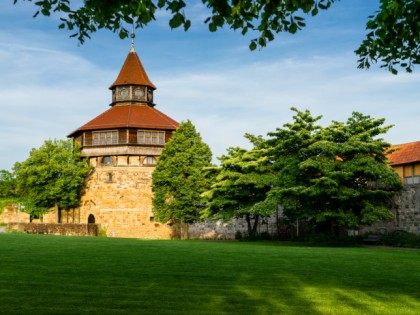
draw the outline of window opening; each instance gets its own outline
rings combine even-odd
[[[145,157],[143,161],[143,164],[146,165],[156,165],[156,159],[155,157],[147,156],[149,157]]]
[[[137,136],[138,134],[138,144],[147,144],[160,145],[164,145],[164,138],[165,132],[161,131],[151,131],[139,130]]]
[[[89,214],[88,219],[88,224],[94,224],[95,222],[95,218],[93,214]]]
[[[96,145],[101,145],[118,144],[118,131],[107,131],[103,132],[94,132],[93,135],[93,144]]]
[[[111,166],[113,165],[113,161],[111,157],[112,156],[104,156],[102,160],[102,165],[107,166]]]

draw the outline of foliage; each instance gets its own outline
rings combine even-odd
[[[14,164],[14,172],[16,177],[17,193],[22,200],[25,207],[25,211],[36,217],[40,217],[52,207],[57,206],[59,210],[64,209],[69,209],[78,206],[84,188],[85,180],[91,169],[81,157],[78,144],[70,140],[48,140],[38,149],[32,149],[29,158],[23,162]]]
[[[398,72],[396,67],[400,67],[404,69],[408,72],[412,72],[414,64],[420,64],[420,1],[416,0],[381,0],[380,10],[373,15],[369,16],[366,28],[369,32],[359,48],[355,52],[360,58],[358,62],[360,68],[369,68],[371,64],[379,61],[383,61],[381,67],[385,67],[394,74]]]
[[[301,112],[294,108],[291,109],[297,114],[293,118],[295,123],[291,123],[284,124],[284,128],[277,128],[276,131],[268,134],[270,138],[266,143],[270,148],[268,153],[273,162],[273,169],[277,178],[268,196],[267,201],[277,204],[281,204],[284,208],[285,212],[290,220],[301,219],[307,217],[304,212],[305,208],[301,204],[299,198],[293,197],[288,198],[289,192],[293,193],[297,187],[304,187],[307,183],[309,174],[301,171],[300,164],[304,162],[307,157],[303,151],[319,139],[319,133],[322,127],[315,124],[323,116],[313,117],[309,111]]]
[[[200,135],[196,130],[194,125],[189,120],[182,123],[173,134],[169,142],[165,144],[155,170],[152,175],[153,182],[152,187],[154,194],[152,201],[155,220],[159,222],[165,223],[171,220],[178,223],[183,222],[187,223],[198,219],[200,210],[203,204],[200,194],[208,188],[209,182],[204,176],[203,169],[210,165],[212,155],[209,146],[203,142]]]
[[[398,230],[390,233],[385,234],[381,235],[381,239],[380,243],[383,245],[399,247],[403,247],[420,248],[420,236],[409,232]]]
[[[220,167],[213,167],[212,171],[214,178],[214,182],[210,189],[201,195],[207,200],[206,207],[202,213],[202,217],[213,219],[219,219],[230,220],[234,217],[244,217],[248,225],[248,237],[255,237],[259,216],[268,216],[273,213],[275,206],[271,207],[266,205],[262,206],[261,202],[265,200],[267,191],[269,191],[274,178],[271,172],[271,163],[266,154],[265,143],[261,138],[257,138],[250,135],[245,136],[253,143],[254,147],[251,151],[237,147],[232,147],[227,150],[227,154],[220,157],[221,164]]]
[[[132,239],[20,234],[1,234],[0,239],[0,252],[5,253],[0,260],[1,313],[10,315],[17,314],[185,314],[301,314],[370,314],[393,315],[398,314],[415,315],[420,308],[419,284],[420,280],[420,252],[362,248],[336,248],[299,246],[274,242],[221,242],[161,240],[157,241]],[[37,292],[28,298],[28,292],[34,292],[35,287]]]
[[[126,0],[112,1],[92,0],[80,2],[73,0],[43,0],[34,2],[37,10],[34,16],[41,14],[47,16],[58,13],[60,20],[59,28],[76,32],[70,36],[77,37],[81,44],[99,29],[107,29],[118,33],[121,38],[127,37],[129,32],[124,25],[132,24],[137,28],[142,28],[155,20],[159,10],[167,10],[170,16],[169,27],[174,28],[182,27],[187,31],[191,25],[191,20],[186,16],[187,2],[180,0]],[[305,17],[310,16],[315,16],[322,10],[327,10],[337,1],[333,0],[270,1],[262,0],[202,0],[203,4],[210,10],[209,15],[204,22],[208,24],[209,30],[213,32],[227,25],[234,30],[238,30],[244,35],[250,32],[258,36],[250,41],[249,48],[253,50],[266,46],[268,42],[273,40],[278,33],[285,32],[293,34],[301,30],[306,26]],[[380,8],[375,14],[370,16],[366,27],[369,32],[366,38],[356,52],[360,58],[359,63],[359,68],[369,68],[372,63],[379,61],[393,73],[397,73],[396,66],[400,66],[411,72],[414,64],[419,64],[420,4],[419,0],[380,0]],[[19,0],[31,2],[33,0]],[[15,4],[19,1],[14,0]]]
[[[3,209],[7,206],[17,202],[16,189],[16,180],[13,173],[10,172],[6,170],[0,170],[0,213],[2,213]]]
[[[388,164],[386,155],[391,145],[377,136],[386,132],[391,126],[381,127],[385,119],[376,119],[357,113],[353,113],[346,123],[334,122],[328,127],[322,128],[313,124],[321,117],[313,118],[308,111],[303,112],[293,109],[297,113],[292,124],[285,124],[283,128],[269,135],[273,138],[268,141],[273,147],[272,154],[275,162],[273,167],[278,173],[278,178],[267,199],[273,199],[284,207],[285,214],[291,219],[301,218],[312,219],[319,223],[326,222],[337,226],[356,227],[360,225],[373,223],[392,218],[392,214],[389,209],[390,198],[401,190],[402,186],[400,178]]]
[[[105,228],[100,228],[98,233],[98,237],[107,237],[107,229]]]

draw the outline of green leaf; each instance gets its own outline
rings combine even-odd
[[[169,22],[169,24],[172,29],[177,28],[183,24],[184,20],[184,16],[180,13],[176,13],[171,19]]]
[[[249,49],[252,51],[254,51],[257,47],[256,41],[254,40],[252,40],[249,46]]]

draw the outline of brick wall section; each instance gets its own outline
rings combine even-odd
[[[43,234],[66,235],[89,236],[98,236],[99,229],[99,225],[95,224],[71,224],[33,223],[9,223],[8,225],[9,229],[21,231],[31,234]]]

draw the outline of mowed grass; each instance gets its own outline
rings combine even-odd
[[[294,246],[267,242],[150,241],[146,240],[13,234],[0,234],[0,314],[341,314],[420,314],[420,251],[358,248],[333,248]]]

